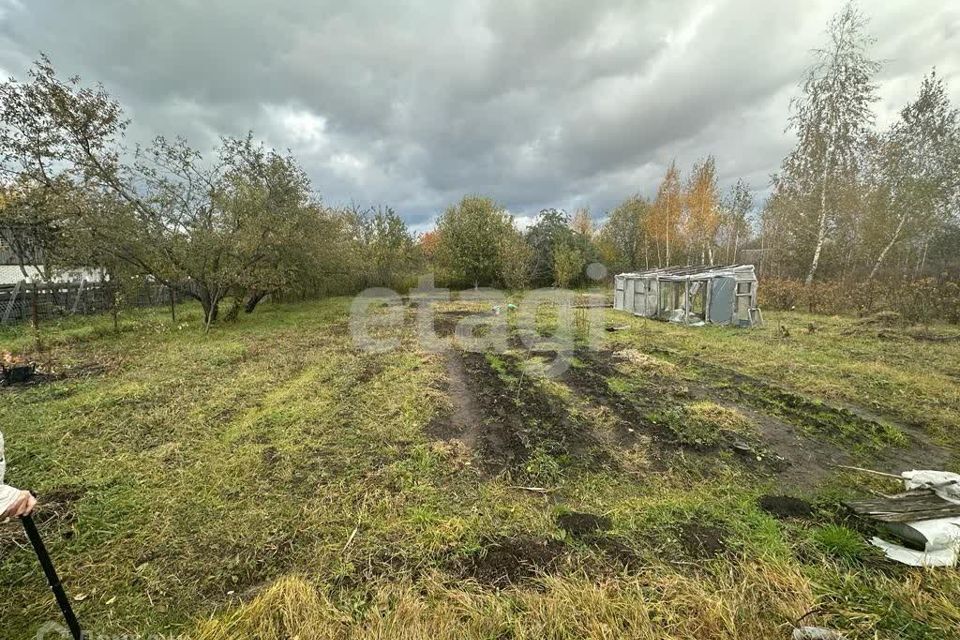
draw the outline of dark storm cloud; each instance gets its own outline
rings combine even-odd
[[[390,203],[415,225],[425,226],[442,207],[465,193],[488,193],[522,216],[545,206],[590,206],[600,213],[633,192],[650,195],[673,157],[684,167],[707,153],[714,153],[724,186],[743,176],[761,193],[792,141],[784,131],[788,102],[838,2],[705,1],[536,1],[521,2],[286,2],[101,0],[95,3],[0,0],[0,69],[20,77],[40,50],[48,53],[60,71],[100,81],[122,101],[136,122],[131,136],[184,135],[198,146],[211,145],[219,135],[241,135],[250,129],[272,145],[293,149],[329,202]],[[960,19],[954,2],[864,2],[877,43],[873,55],[886,61],[877,108],[882,125],[913,95],[923,74],[935,64],[960,103]]]

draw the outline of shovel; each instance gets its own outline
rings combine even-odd
[[[53,592],[59,607],[74,640],[83,640],[83,633],[72,609],[68,598],[61,584],[58,576],[34,522],[30,515],[21,516],[21,521],[28,537],[34,549],[50,587]]]

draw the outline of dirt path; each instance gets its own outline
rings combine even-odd
[[[474,393],[470,389],[460,353],[455,350],[451,349],[446,352],[445,359],[448,386],[447,391],[453,406],[453,412],[450,418],[451,429],[456,433],[454,437],[462,442],[472,450],[476,447],[481,432],[483,421],[483,416],[474,397]]]

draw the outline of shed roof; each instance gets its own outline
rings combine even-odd
[[[626,277],[649,278],[655,277],[662,280],[671,281],[679,281],[703,279],[716,277],[745,275],[754,276],[754,265],[701,265],[668,267],[635,272],[624,273],[618,275]]]

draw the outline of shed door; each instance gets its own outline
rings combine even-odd
[[[634,312],[635,296],[635,287],[637,282],[635,278],[627,278],[625,284],[624,309],[631,312]]]
[[[732,322],[735,290],[735,279],[732,277],[722,277],[713,279],[712,283],[708,321],[713,323],[722,324],[727,324]]]
[[[633,312],[640,315],[646,315],[645,303],[646,289],[647,283],[650,281],[643,279],[637,279],[635,282]]]

